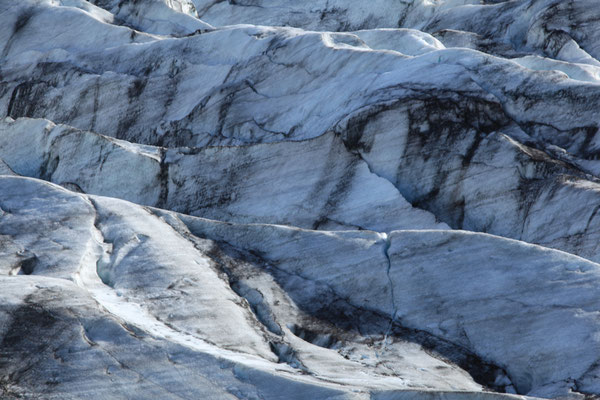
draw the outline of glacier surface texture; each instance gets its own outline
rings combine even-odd
[[[594,399],[600,395],[600,4],[593,0],[0,0],[0,399],[264,399],[459,400]]]

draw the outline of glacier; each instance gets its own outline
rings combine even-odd
[[[444,400],[593,399],[600,396],[600,10],[596,0],[319,0],[308,2],[281,0],[0,0],[0,399],[301,399]]]

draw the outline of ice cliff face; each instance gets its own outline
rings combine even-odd
[[[597,1],[361,0],[300,2],[287,0],[218,1],[190,0],[0,0],[0,398],[110,399],[396,399],[505,400],[530,397],[583,399],[600,396],[600,11]]]

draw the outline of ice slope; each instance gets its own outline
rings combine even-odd
[[[21,175],[39,177],[89,193],[115,197],[146,205],[159,206],[181,212],[224,220],[252,222],[284,223],[302,227],[324,228],[337,226],[377,230],[407,229],[411,227],[428,228],[446,228],[445,224],[437,223],[431,214],[412,207],[391,183],[370,172],[367,163],[345,151],[342,141],[332,133],[305,141],[251,145],[239,147],[175,148],[167,149],[133,144],[41,120],[21,119],[2,123],[0,141],[0,156]],[[141,174],[131,175],[131,169],[140,170]]]
[[[596,295],[600,273],[599,265],[564,253],[493,236],[461,231],[394,231],[389,235],[372,232],[320,232],[275,225],[237,225],[150,209],[119,200],[76,194],[40,180],[2,176],[1,222],[4,253],[2,268],[12,281],[30,285],[32,277],[48,277],[50,289],[54,285],[96,301],[96,318],[111,324],[115,318],[125,324],[130,332],[118,330],[131,341],[138,336],[169,342],[154,346],[187,346],[189,353],[220,358],[270,376],[300,371],[308,388],[327,382],[341,392],[412,389],[477,391],[482,390],[462,368],[494,383],[534,395],[568,393],[568,389],[596,390],[586,379],[592,376],[599,356],[597,315],[600,304]],[[27,367],[26,379],[17,372],[10,375],[17,384],[46,380],[53,371],[28,359],[19,360],[14,347],[6,344],[16,328],[10,328],[3,348],[14,372]],[[144,358],[128,361],[142,378],[159,365]],[[61,372],[56,375],[53,393],[74,395]],[[87,315],[86,307],[59,298],[51,300]],[[9,285],[3,297],[21,294],[19,286]],[[115,340],[109,328],[98,330],[108,341]],[[59,346],[61,352],[72,353],[73,342]],[[43,301],[36,312],[54,314]],[[84,358],[68,361],[91,369]],[[126,357],[126,347],[119,354]]]
[[[119,384],[131,388],[121,393],[119,387],[110,386],[87,395],[113,394],[125,397],[129,391],[137,390],[137,399],[153,395],[143,387],[154,384],[154,370],[165,370],[168,392],[177,387],[189,396],[204,386],[204,381],[173,379],[179,368],[160,365],[169,362],[176,366],[178,362],[169,360],[171,347],[178,348],[184,358],[209,357],[215,369],[241,369],[242,381],[245,375],[264,374],[264,385],[274,392],[291,390],[294,380],[310,389],[294,394],[303,399],[313,386],[322,397],[337,392],[348,395],[355,391],[407,389],[429,386],[431,390],[482,390],[468,374],[453,364],[433,356],[416,343],[401,341],[389,345],[393,357],[380,356],[388,365],[373,364],[369,358],[379,358],[378,347],[385,346],[382,332],[363,337],[357,332],[344,332],[344,340],[325,348],[297,339],[303,325],[314,320],[305,304],[298,306],[260,260],[241,248],[235,253],[221,242],[193,235],[174,214],[163,216],[145,207],[109,198],[84,196],[36,179],[3,176],[1,206],[3,214],[0,229],[3,235],[2,271],[11,277],[2,294],[4,307],[25,308],[28,313],[49,314],[49,324],[58,324],[57,330],[79,331],[80,342],[49,342],[54,352],[65,353],[88,351],[117,352],[129,361],[98,369],[98,360],[91,354],[60,361],[69,365],[69,372],[21,357],[19,353],[33,350],[12,344],[13,337],[22,337],[23,346],[51,338],[29,338],[29,323],[42,324],[38,329],[44,329],[44,321],[5,323],[2,352],[10,367],[4,366],[8,380],[26,390],[42,391],[57,397],[84,395],[72,387],[72,381],[81,382],[88,372],[97,375],[98,385],[106,385],[113,375],[117,375]],[[375,292],[388,289],[387,264],[378,234],[347,234],[348,239],[318,242],[330,248],[329,255],[345,247],[348,258],[359,256],[371,265],[379,265],[381,273],[371,290]],[[62,308],[68,307],[70,317],[97,320],[90,328],[86,320],[76,324],[53,315],[63,315]],[[351,242],[362,237],[371,246],[354,250]],[[155,349],[142,357],[135,357],[148,340]],[[267,287],[251,288],[245,280],[251,277]],[[8,308],[6,318],[10,321],[20,314]],[[47,304],[42,298],[52,298],[51,293],[64,293]],[[215,380],[216,390],[233,390]],[[276,380],[292,379],[289,385],[277,385]],[[405,362],[395,367],[394,362],[397,357],[407,358]],[[100,337],[86,338],[88,328]],[[306,231],[309,241],[316,242],[311,231]],[[52,387],[44,387],[55,372]],[[325,326],[332,338],[336,328]],[[366,344],[374,339],[378,345],[376,349]],[[44,359],[47,355],[40,348],[38,357]],[[293,246],[299,256],[306,250]],[[386,317],[374,315],[369,317],[376,321]],[[244,284],[235,284],[236,273]],[[136,389],[136,380],[147,382]],[[202,219],[218,227],[222,223]],[[265,229],[286,230],[272,225]],[[69,302],[71,295],[79,300]]]

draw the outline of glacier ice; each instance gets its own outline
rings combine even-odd
[[[287,0],[26,0],[0,2],[0,385],[0,398],[247,399],[522,399],[526,397],[584,399],[600,396],[600,113],[600,9],[594,0],[397,0],[296,2]]]

